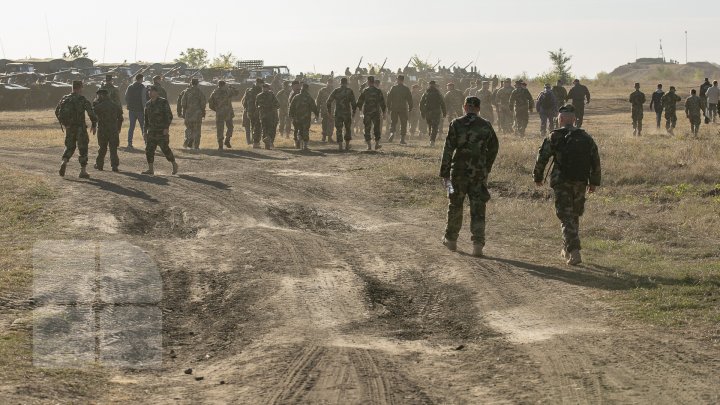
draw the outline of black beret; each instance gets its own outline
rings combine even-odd
[[[472,106],[476,108],[479,108],[481,104],[481,100],[477,97],[473,96],[469,97],[467,97],[464,104]]]
[[[101,95],[105,95],[109,94],[107,90],[105,89],[98,89],[96,92],[96,94]]]
[[[342,84],[346,84],[348,83],[348,79],[344,77],[342,79],[341,77],[341,82]]]
[[[397,79],[405,81],[403,80],[405,79],[404,75],[398,75]]]
[[[192,78],[191,80],[191,84],[196,85],[199,83],[199,79],[197,78]]]
[[[75,80],[72,82],[72,86],[75,87],[81,87],[83,86],[83,82],[80,80]]]
[[[149,91],[153,91],[157,92],[158,90],[157,86],[152,85],[150,86],[149,87]]]
[[[436,85],[436,81],[432,80],[429,82],[429,85]]]
[[[223,86],[227,83],[223,80],[219,80],[221,81],[218,81],[218,85],[221,86]]]
[[[111,74],[107,74],[105,77],[106,80],[111,80],[113,79],[113,75]]]
[[[370,82],[374,82],[375,79],[374,76],[368,76],[367,81]]]
[[[575,107],[571,104],[567,104],[561,107],[560,107],[558,111],[561,113],[575,113]]]
[[[292,80],[292,85],[299,85],[300,83],[300,81],[298,80],[294,80],[293,82]]]

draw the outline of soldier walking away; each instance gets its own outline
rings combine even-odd
[[[150,99],[146,104],[144,114],[146,137],[146,158],[148,165],[148,169],[141,174],[154,175],[154,160],[157,147],[159,146],[165,157],[172,165],[172,175],[177,174],[178,170],[178,166],[173,153],[169,146],[169,128],[172,121],[173,117],[169,103],[166,99],[160,97],[156,87],[151,85],[149,94]]]
[[[555,127],[555,121],[554,119],[558,113],[559,103],[554,94],[549,83],[546,83],[543,91],[538,96],[536,102],[536,109],[540,117],[541,124],[540,129],[541,134],[544,138],[547,134],[547,127],[549,126],[550,131],[553,131]]]
[[[663,106],[662,99],[665,93],[663,90],[663,84],[657,84],[657,90],[652,94],[651,101],[649,106],[650,110],[655,112],[656,116],[656,123],[658,131],[661,127],[662,116],[663,110]]]
[[[709,80],[709,78],[705,78],[703,83],[701,84],[699,88],[700,90],[699,97],[701,101],[701,107],[703,115],[706,115],[707,103],[707,90],[711,88],[712,86]]]
[[[355,113],[357,106],[355,95],[353,90],[348,87],[348,78],[342,78],[340,87],[336,89],[330,94],[326,103],[326,109],[333,112],[332,103],[335,102],[334,116],[334,120],[336,128],[336,136],[339,149],[343,151],[343,139],[345,143],[344,150],[350,150],[350,145],[352,138],[352,119]]]
[[[419,104],[422,94],[420,85],[416,84],[412,84],[411,95],[413,102],[413,108],[409,112],[409,136],[417,135],[419,138],[421,135],[419,126],[420,120]]]
[[[634,136],[641,136],[642,132],[643,110],[643,106],[646,101],[646,97],[644,93],[640,91],[640,84],[635,82],[635,91],[631,93],[628,100],[631,104],[632,125],[634,130],[633,133]]]
[[[153,86],[155,86],[158,92],[160,98],[168,99],[167,92],[162,86],[162,76],[158,75],[157,75],[153,77]],[[148,92],[149,92],[149,88],[148,87]],[[148,94],[148,99],[149,97],[149,93]]]
[[[475,95],[480,99],[481,103],[480,117],[486,120],[492,124],[494,124],[494,114],[493,110],[494,98],[493,93],[490,89],[490,83],[487,81],[483,81],[481,85],[481,89],[477,91]]]
[[[65,132],[65,147],[59,171],[59,176],[64,176],[66,171],[67,164],[77,148],[78,150],[81,169],[79,177],[88,179],[90,177],[86,170],[88,158],[89,137],[85,120],[85,113],[89,117],[92,123],[91,130],[94,136],[96,134],[97,118],[90,102],[82,94],[83,85],[82,81],[73,81],[72,85],[73,89],[71,94],[66,95],[62,97],[55,110],[55,114]]]
[[[373,76],[368,76],[367,82],[367,86],[360,95],[357,104],[357,109],[361,109],[363,112],[364,136],[368,151],[372,150],[372,146],[371,142],[374,136],[375,144],[375,150],[382,148],[380,143],[382,130],[381,125],[381,120],[385,119],[386,111],[386,105],[384,96],[382,91],[376,87],[376,83]],[[374,135],[371,138],[371,129]]]
[[[533,111],[534,100],[531,94],[524,85],[523,80],[518,80],[516,83],[516,88],[511,93],[509,102],[512,110],[514,111],[515,123],[514,125],[517,135],[524,136],[529,120],[529,113]]]
[[[436,87],[436,81],[430,81],[427,89],[423,95],[420,102],[420,109],[421,117],[427,122],[428,130],[430,137],[430,147],[434,146],[438,133],[440,121],[447,116],[447,110],[444,98],[440,92]]]
[[[668,92],[662,96],[661,101],[662,106],[665,112],[666,125],[665,125],[667,133],[673,136],[674,132],[674,128],[676,127],[677,117],[676,110],[678,102],[682,101],[681,97],[676,94],[676,90],[674,86],[670,86],[669,92]]]
[[[97,117],[98,126],[97,129],[97,137],[99,149],[94,168],[101,171],[104,170],[104,161],[109,146],[111,168],[113,172],[119,172],[119,159],[117,150],[119,145],[119,135],[123,120],[123,111],[121,106],[117,104],[109,98],[109,94],[106,89],[100,88],[96,93],[98,98],[93,104],[93,109]]]
[[[234,129],[233,119],[235,115],[232,104],[232,98],[239,95],[239,91],[231,86],[227,86],[226,82],[222,80],[218,82],[218,87],[211,93],[208,104],[210,109],[216,112],[217,141],[219,150],[223,150],[223,146],[228,148],[232,148],[231,141]],[[225,134],[225,127],[228,129]]]
[[[119,89],[113,84],[113,78],[112,74],[107,74],[105,78],[105,82],[98,88],[100,89],[107,90],[109,99],[118,105],[122,107]]]
[[[309,86],[303,83],[301,92],[293,97],[290,103],[289,112],[294,127],[298,133],[298,141],[295,143],[303,150],[308,150],[309,136],[310,127],[312,122],[312,114],[314,113],[317,120],[319,117],[319,110],[314,99],[309,92]]]
[[[447,191],[449,200],[446,231],[442,242],[450,251],[457,250],[457,242],[463,219],[464,202],[467,195],[469,200],[471,220],[470,224],[473,246],[473,256],[482,257],[485,243],[486,204],[491,197],[486,184],[499,149],[498,139],[491,124],[478,116],[482,103],[478,97],[467,97],[463,107],[466,115],[451,122],[443,149],[440,176]]]
[[[498,75],[494,75],[492,79],[492,89],[493,91],[497,88],[499,84],[499,80],[497,76]]]
[[[499,89],[497,91],[495,95],[495,102],[498,114],[499,127],[502,132],[506,134],[511,134],[513,131],[513,107],[510,103],[510,99],[513,91],[511,79],[508,78],[503,81],[503,86]]]
[[[248,145],[252,144],[254,148],[259,148],[259,140],[261,137],[261,124],[259,114],[257,110],[256,99],[258,95],[262,92],[262,86],[265,81],[261,78],[257,78],[254,86],[247,89],[242,102],[244,109],[247,114],[247,122],[244,121],[244,125],[246,129],[246,136]]]
[[[326,81],[326,86],[321,89],[320,90],[317,97],[316,102],[320,112],[321,122],[322,142],[332,142],[332,137],[334,129],[334,126],[332,110],[327,108],[327,101],[331,93],[335,90],[334,79],[331,78]]]
[[[567,97],[567,91],[564,86],[563,80],[558,80],[555,86],[553,86],[552,91],[555,96],[559,107],[564,104]],[[558,126],[557,115],[553,119],[556,128]]]
[[[190,86],[188,83],[188,86],[179,93],[176,104],[176,109],[178,117],[184,118],[182,107],[182,99],[185,93]],[[192,143],[190,136],[191,133],[189,128],[184,124],[185,128],[184,133],[184,137],[183,148],[187,148],[191,147]]]
[[[271,85],[264,83],[263,86],[263,90],[256,98],[256,106],[258,114],[260,118],[262,139],[266,149],[273,149],[278,122],[278,117],[279,101],[271,89]],[[260,139],[253,139],[254,146],[260,142]]]
[[[581,243],[579,235],[580,218],[583,214],[586,197],[586,193],[594,193],[601,183],[601,167],[599,154],[597,146],[592,137],[582,129],[572,126],[576,121],[574,105],[567,105],[560,108],[558,121],[561,127],[552,132],[544,141],[539,150],[533,175],[535,184],[539,187],[543,186],[546,166],[552,157],[553,161],[551,172],[551,180],[550,185],[554,192],[556,216],[560,219],[563,238],[563,247],[561,251],[561,255],[568,265],[577,265],[582,262],[581,253]]]
[[[571,88],[566,97],[566,101],[570,100],[575,108],[575,115],[577,120],[576,124],[577,128],[581,128],[584,120],[585,110],[585,104],[590,104],[590,93],[587,87],[581,84],[579,80],[575,79],[573,82],[574,86]]]
[[[143,136],[146,132],[144,128],[144,107],[147,100],[147,94],[145,86],[143,84],[143,74],[138,74],[135,78],[135,82],[127,87],[125,94],[125,101],[129,115],[129,126],[128,130],[127,147],[129,149],[133,149],[133,139],[136,122],[139,122]]]
[[[720,89],[718,86],[718,81],[713,81],[713,86],[708,89],[706,93],[707,101],[708,105],[706,117],[707,117],[707,123],[711,122],[715,123],[718,115],[718,106],[720,99]]]
[[[447,118],[448,124],[456,118],[463,116],[463,108],[465,97],[462,91],[457,90],[454,83],[451,82],[447,84],[447,91],[444,96],[446,106],[447,110]],[[439,130],[441,134],[443,131],[444,122],[441,122]]]
[[[694,136],[697,136],[699,132],[699,128],[702,120],[702,99],[697,96],[697,92],[694,88],[691,91],[691,96],[686,100],[685,105],[685,112],[686,116],[689,120],[691,125],[691,131]]]
[[[279,104],[279,125],[278,132],[283,135],[287,138],[289,135],[291,124],[288,113],[290,93],[291,93],[290,85],[290,81],[284,81],[282,90],[281,90],[276,94]]]
[[[191,86],[185,92],[182,99],[182,106],[184,117],[184,121],[190,132],[190,138],[192,141],[192,148],[196,150],[200,148],[202,125],[202,121],[205,117],[206,113],[207,100],[206,97],[199,87],[199,82],[197,78],[191,79]]]
[[[400,133],[401,137],[400,144],[406,144],[407,130],[409,115],[413,110],[414,106],[411,89],[404,85],[404,75],[398,75],[396,83],[387,94],[387,107],[390,112],[391,123],[390,126],[390,135],[387,142],[392,142],[396,133],[398,120],[400,124]]]
[[[301,93],[302,86],[299,80],[294,80],[291,84],[291,91],[290,95],[288,99],[288,107],[291,104],[294,97]],[[299,149],[301,148],[301,138],[299,134],[299,128],[295,126],[293,121],[289,113],[289,107],[288,108],[288,116],[292,125],[293,133],[293,138],[296,148]]]

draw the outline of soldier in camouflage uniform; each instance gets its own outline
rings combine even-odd
[[[59,176],[64,176],[66,171],[67,164],[77,148],[79,152],[79,162],[81,166],[79,178],[88,178],[90,177],[86,170],[88,158],[89,137],[85,120],[85,113],[89,117],[92,123],[91,133],[96,134],[97,118],[91,104],[82,94],[83,85],[82,81],[73,81],[72,85],[73,89],[72,93],[63,97],[60,101],[55,110],[55,114],[65,131],[65,148],[62,158],[62,162],[59,171]]]
[[[494,117],[493,106],[494,102],[493,93],[489,88],[491,84],[487,81],[483,81],[481,89],[476,92],[475,96],[480,99],[481,103],[480,117],[486,120],[492,124],[494,124]]]
[[[334,123],[332,109],[327,109],[327,101],[330,95],[335,89],[334,84],[334,80],[331,78],[327,80],[327,85],[320,90],[316,99],[316,103],[320,111],[321,121],[322,142],[332,142],[332,137],[334,129]]]
[[[646,101],[646,97],[644,93],[640,91],[640,84],[635,82],[635,91],[631,93],[628,100],[631,104],[632,107],[631,112],[634,130],[633,135],[641,136],[642,131],[643,111],[643,106]]]
[[[491,198],[487,186],[487,180],[499,150],[498,138],[491,124],[478,116],[482,104],[478,97],[468,97],[464,104],[465,116],[452,121],[444,144],[440,174],[448,193],[449,200],[446,229],[443,244],[452,251],[457,250],[457,241],[462,224],[465,196],[469,198],[471,222],[470,226],[472,237],[474,256],[482,256],[485,243],[486,202]]]
[[[579,79],[575,79],[573,82],[574,86],[569,91],[565,99],[566,101],[570,100],[575,108],[575,113],[577,121],[576,125],[578,128],[582,127],[583,121],[584,121],[585,105],[590,103],[590,93],[588,88],[580,83]]]
[[[481,81],[482,80],[478,79],[471,82],[471,87],[467,88],[464,93],[465,97],[477,97],[477,93],[481,90]]]
[[[159,97],[166,99],[168,98],[167,96],[167,92],[162,86],[162,76],[158,75],[157,75],[153,77],[153,84],[156,88],[158,92]],[[148,89],[148,100],[149,98],[149,87]]]
[[[160,98],[157,88],[151,85],[149,94],[150,99],[146,104],[144,113],[146,137],[147,141],[146,146],[146,158],[148,165],[148,170],[144,171],[143,174],[154,175],[154,161],[156,149],[159,146],[165,157],[172,165],[172,174],[177,174],[178,170],[178,166],[175,160],[174,155],[169,146],[169,128],[173,118],[170,105],[166,99]]]
[[[233,120],[234,116],[234,112],[232,104],[232,98],[239,95],[239,91],[231,86],[227,86],[225,81],[222,80],[218,82],[218,86],[211,94],[209,101],[209,108],[216,112],[217,141],[219,150],[223,150],[223,145],[231,149],[231,139],[233,134],[234,128]],[[227,133],[225,133],[225,127],[227,127]]]
[[[309,133],[312,120],[312,115],[314,112],[316,120],[319,116],[319,110],[314,99],[310,94],[308,85],[303,83],[301,92],[293,97],[289,109],[289,114],[293,122],[293,126],[298,130],[298,141],[296,144],[297,146],[299,141],[301,150],[308,150],[309,137]]]
[[[498,121],[500,129],[503,133],[509,134],[513,132],[513,116],[512,107],[510,103],[510,99],[513,92],[510,79],[503,80],[503,86],[497,90],[495,97],[496,108],[498,113]]]
[[[98,122],[97,135],[99,149],[94,168],[98,170],[102,171],[104,166],[104,160],[109,146],[110,156],[110,161],[113,172],[119,172],[119,159],[117,151],[119,144],[119,134],[123,120],[123,112],[122,107],[110,100],[108,90],[100,88],[97,92],[97,99],[93,105],[93,109],[97,117]]]
[[[677,103],[681,101],[681,97],[676,94],[676,90],[674,86],[670,86],[669,91],[662,96],[661,101],[662,106],[665,111],[666,126],[666,130],[670,135],[674,135],[674,128],[676,127],[677,119],[676,109],[677,107]]]
[[[512,110],[514,111],[515,121],[515,129],[518,135],[524,136],[529,120],[529,113],[533,111],[534,100],[530,92],[523,86],[524,82],[521,80],[516,81],[516,87],[511,94],[509,102]]]
[[[376,82],[373,76],[368,76],[367,82],[367,86],[362,92],[358,99],[357,108],[363,110],[364,137],[367,145],[367,150],[372,150],[371,142],[374,137],[375,143],[375,150],[382,148],[380,143],[382,128],[381,123],[386,114],[386,105],[384,95],[382,91],[376,87]],[[371,138],[371,130],[373,131]]]
[[[191,86],[189,85],[179,93],[176,104],[176,109],[178,117],[184,118],[184,115],[182,107],[182,99],[186,92]],[[191,132],[189,127],[184,122],[185,129],[184,133],[184,137],[183,148],[191,148],[193,140],[191,138]]]
[[[262,91],[262,86],[265,81],[261,78],[257,78],[254,86],[247,89],[242,102],[244,109],[247,114],[247,118],[249,125],[250,131],[246,131],[246,136],[248,139],[248,144],[252,143],[254,147],[259,147],[259,140],[262,136],[262,130],[259,113],[258,113],[256,105],[256,98]]]
[[[564,88],[562,80],[558,80],[556,85],[552,87],[552,91],[557,101],[560,105],[564,104],[564,103],[567,98],[567,90]]]
[[[448,124],[456,118],[463,116],[463,106],[465,101],[465,97],[462,91],[456,89],[455,84],[451,82],[447,84],[447,91],[444,96],[447,112],[447,120]],[[439,129],[440,133],[443,133],[443,126],[444,122],[441,122],[441,125]]]
[[[117,87],[113,85],[113,76],[109,73],[105,78],[105,82],[98,89],[107,90],[109,99],[118,105],[122,107],[121,101],[120,92]]]
[[[558,110],[559,106],[554,94],[549,83],[546,83],[543,91],[538,95],[535,106],[540,118],[541,124],[540,131],[543,138],[547,133],[547,128],[549,124],[551,132],[555,127],[555,119],[558,114]]]
[[[427,90],[423,95],[420,102],[420,111],[422,119],[426,120],[430,137],[430,146],[434,146],[438,133],[440,123],[442,119],[447,116],[447,110],[444,98],[440,92],[436,87],[436,81],[430,81]]]
[[[404,85],[405,76],[401,75],[397,77],[397,84],[392,87],[387,96],[387,107],[391,114],[390,135],[387,142],[392,142],[396,133],[398,121],[400,122],[400,133],[401,137],[400,144],[406,144],[407,128],[409,113],[411,113],[414,107],[411,89]]]
[[[702,119],[703,107],[703,102],[701,98],[697,96],[697,92],[694,88],[691,91],[691,96],[686,100],[685,105],[685,110],[686,116],[689,120],[691,125],[691,131],[693,135],[697,136],[699,132],[699,128],[701,124]]]
[[[419,105],[422,95],[421,88],[419,84],[412,85],[411,95],[413,102],[413,107],[409,113],[409,135],[412,136],[416,134],[420,137],[420,127],[419,129],[420,117]]]
[[[299,149],[302,147],[302,142],[301,138],[299,134],[299,128],[295,126],[293,121],[289,114],[289,106],[292,102],[295,96],[299,95],[301,93],[302,85],[299,80],[294,80],[291,84],[291,91],[290,95],[288,99],[288,117],[292,125],[293,133],[293,138],[296,148]]]
[[[287,138],[290,132],[291,124],[288,113],[290,93],[291,92],[290,85],[290,81],[284,81],[282,90],[277,93],[276,97],[279,103],[279,133]]]
[[[181,101],[185,124],[190,131],[190,138],[192,142],[192,147],[197,150],[199,147],[201,139],[202,121],[205,118],[206,112],[207,99],[198,86],[199,82],[197,78],[192,78],[190,88],[186,89]]]
[[[583,130],[572,125],[576,122],[574,105],[567,105],[560,108],[559,123],[561,127],[552,132],[550,136],[545,139],[539,150],[533,174],[534,181],[539,188],[544,184],[545,168],[551,158],[555,160],[552,168],[550,185],[554,191],[556,216],[561,220],[563,239],[563,247],[561,254],[568,265],[576,265],[582,262],[580,251],[581,247],[579,235],[579,221],[584,212],[585,197],[586,192],[593,193],[601,183],[601,167],[598,149],[592,137]]]
[[[332,112],[332,103],[335,102],[334,118],[336,129],[338,148],[343,151],[343,140],[345,141],[345,150],[350,150],[350,143],[352,139],[352,119],[357,107],[354,91],[348,87],[348,78],[342,78],[340,87],[334,90],[329,96],[326,102],[326,109]],[[346,131],[343,138],[343,130]]]
[[[265,83],[263,86],[263,90],[256,98],[256,107],[260,118],[262,131],[262,140],[264,143],[266,149],[272,149],[274,146],[274,142],[276,135],[276,131],[278,123],[278,119],[279,101],[271,89],[271,85]],[[254,148],[259,145],[260,139],[254,139]]]

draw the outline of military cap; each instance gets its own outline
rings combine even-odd
[[[83,82],[80,80],[73,80],[72,85],[75,89],[77,87],[81,87],[83,86]]]
[[[575,107],[571,104],[567,104],[561,107],[560,107],[558,111],[561,113],[575,113]]]
[[[154,85],[150,85],[152,86],[149,86],[149,91],[153,91],[157,92],[158,91],[158,87]],[[192,79],[195,80],[197,79]]]
[[[191,80],[191,84],[196,85],[199,83],[199,79],[197,78],[192,78]]]
[[[368,76],[367,79],[368,82],[374,82],[375,80],[374,76]]]
[[[270,88],[271,86],[271,85],[267,83],[263,83],[262,86],[264,88]]]
[[[98,89],[96,92],[97,95],[107,95],[109,94],[107,90],[108,89]]]
[[[640,84],[641,83],[637,82],[633,85],[638,86],[640,86]]]
[[[223,80],[219,80],[221,81],[218,81],[218,85],[221,86],[223,86],[227,83]]]
[[[162,76],[158,75],[157,75],[153,77],[153,81],[158,81],[162,80]]]
[[[670,90],[676,90],[675,86],[670,86]]]
[[[348,79],[346,77],[342,77],[344,78],[341,78],[341,84],[346,84],[348,83]]]
[[[472,96],[471,97],[467,97],[465,100],[465,104],[473,107],[478,108],[480,107],[481,101],[478,97]]]
[[[398,75],[397,79],[399,80],[403,80],[404,82],[405,76],[403,75]]]
[[[484,85],[488,84],[489,86],[490,82],[488,81],[482,81],[482,85]]]
[[[300,83],[301,82],[297,80],[293,80],[292,83],[292,85],[299,85]]]
[[[510,83],[513,81],[509,78],[506,78],[504,81],[505,82]]]
[[[111,80],[113,79],[113,75],[111,74],[106,74],[105,79],[107,81]]]
[[[432,85],[436,85],[436,81],[432,80],[427,84]]]

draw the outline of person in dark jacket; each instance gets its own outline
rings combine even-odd
[[[657,89],[652,95],[650,104],[649,108],[656,113],[656,121],[657,129],[660,129],[661,127],[663,108],[662,99],[665,93],[663,90],[663,85],[658,83]]]
[[[110,97],[108,90],[101,88],[96,92],[97,98],[93,105],[93,108],[98,120],[97,136],[99,149],[94,168],[103,171],[105,158],[109,148],[111,168],[113,172],[119,172],[119,159],[117,151],[119,144],[119,134],[123,120],[123,114],[122,107],[114,102]]]
[[[127,149],[133,149],[133,138],[136,122],[139,122],[141,128],[141,132],[145,137],[144,110],[147,99],[146,87],[143,84],[143,74],[138,74],[135,78],[135,82],[128,87],[125,94],[125,101],[129,116],[129,123],[127,145]]]
[[[146,157],[148,164],[148,170],[144,171],[143,174],[154,175],[154,160],[156,149],[159,146],[167,160],[172,164],[173,169],[172,174],[177,174],[178,170],[178,166],[175,160],[174,155],[169,146],[169,128],[173,118],[171,107],[166,99],[159,97],[158,89],[154,86],[150,86],[150,99],[146,104],[144,112],[144,126],[146,133]]]

